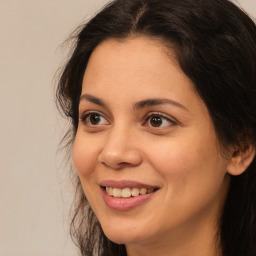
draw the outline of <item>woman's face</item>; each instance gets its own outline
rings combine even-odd
[[[179,67],[173,53],[162,47],[159,41],[141,37],[128,39],[124,41],[108,40],[100,44],[91,55],[83,80],[79,109],[79,124],[73,147],[73,160],[87,198],[106,235],[114,242],[129,244],[145,244],[178,238],[192,235],[196,237],[200,233],[206,240],[209,233],[216,231],[216,224],[229,186],[226,174],[229,159],[221,154],[212,121],[204,103],[195,91],[192,83]]]

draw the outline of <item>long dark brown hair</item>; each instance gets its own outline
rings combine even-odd
[[[66,116],[70,119],[72,126],[70,130],[71,139],[68,144],[71,145],[76,133],[78,125],[78,107],[79,97],[81,93],[82,79],[90,56],[95,47],[108,38],[125,39],[133,35],[159,38],[174,51],[179,64],[184,73],[191,79],[198,93],[206,105],[213,121],[217,136],[223,147],[232,144],[242,145],[246,141],[256,146],[256,25],[249,16],[228,0],[117,0],[110,3],[93,18],[81,27],[76,37],[76,44],[59,80],[56,96],[57,104]],[[241,175],[231,177],[230,187],[219,226],[219,235],[223,256],[256,256],[256,163],[255,158],[248,169]],[[111,242],[104,234],[96,217],[91,209],[83,192],[80,181],[76,175],[76,193],[71,226],[71,234],[81,251],[81,255],[86,256],[98,255],[103,256],[111,256],[126,255],[125,247]]]

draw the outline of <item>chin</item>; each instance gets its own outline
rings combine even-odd
[[[137,230],[132,230],[128,228],[122,228],[119,226],[115,227],[117,228],[110,227],[106,227],[102,226],[103,231],[107,238],[113,242],[119,244],[135,244],[141,241],[143,237],[143,234]]]

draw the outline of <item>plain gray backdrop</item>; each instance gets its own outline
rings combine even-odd
[[[68,50],[60,45],[77,26],[90,17],[105,4],[108,0],[0,0],[0,131],[0,256],[70,256],[78,254],[70,239],[68,232],[68,214],[73,192],[69,181],[68,170],[61,162],[61,156],[56,153],[58,145],[67,125],[59,115],[54,104],[54,75]],[[237,3],[253,16],[256,17],[256,0],[241,0]]]

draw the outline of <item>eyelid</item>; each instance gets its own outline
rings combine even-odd
[[[79,117],[79,121],[80,121],[85,124],[86,120],[90,115],[95,114],[99,115],[106,120],[107,123],[110,123],[109,119],[102,113],[99,111],[92,110],[88,110],[84,112],[83,112],[80,118]],[[91,125],[91,127],[97,127],[102,126],[104,125]]]
[[[88,116],[88,115],[93,114],[98,114],[102,116],[106,119],[104,114],[99,111],[93,110],[86,110],[88,111],[83,111],[79,118],[79,120],[82,120]]]
[[[163,117],[164,118],[168,120],[174,124],[178,124],[179,122],[174,118],[170,116],[160,112],[152,112],[148,113],[145,117],[145,121],[148,121],[150,117],[155,116]]]

